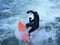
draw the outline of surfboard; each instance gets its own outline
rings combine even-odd
[[[24,40],[25,45],[32,45],[32,44],[28,42],[30,40],[28,34],[24,32],[26,31],[24,30],[27,30],[26,25],[25,27],[21,21],[19,21],[18,24],[18,29],[21,34],[23,42]]]

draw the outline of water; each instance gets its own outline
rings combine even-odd
[[[23,43],[22,38],[20,32],[18,30],[18,26],[17,28],[18,22],[18,21],[22,21],[24,25],[28,22],[29,17],[32,17],[33,18],[32,14],[27,14],[26,12],[29,10],[33,10],[38,12],[40,19],[41,20],[39,25],[41,25],[39,27],[35,32],[31,33],[31,38],[33,45],[60,45],[60,40],[59,42],[60,38],[60,20],[59,22],[60,18],[59,15],[60,17],[60,9],[59,4],[60,6],[60,1],[58,0],[17,0],[19,1],[16,0],[13,1],[11,0],[12,1],[8,0],[5,1],[1,0],[0,3],[1,6],[0,7],[3,7],[1,8],[0,8],[1,12],[0,10],[0,41],[1,45],[5,45],[4,42],[5,39],[9,41],[9,42],[12,40],[8,40],[9,38],[10,36],[10,38],[15,37],[13,38],[18,40],[17,43],[19,40],[19,45],[24,45],[24,41]],[[15,45],[14,42],[14,40],[12,44],[5,44],[8,45]]]

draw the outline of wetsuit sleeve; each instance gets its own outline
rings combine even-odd
[[[29,19],[30,22],[33,22],[34,20]]]

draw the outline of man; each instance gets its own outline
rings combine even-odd
[[[33,21],[31,17],[29,19],[29,23],[26,24],[27,29],[29,27],[31,27],[30,31],[29,29],[29,35],[30,37],[30,33],[36,30],[37,28],[38,30],[39,24],[39,16],[37,12],[35,11],[29,10],[31,11],[27,11],[27,14],[32,13],[33,13],[34,17]]]

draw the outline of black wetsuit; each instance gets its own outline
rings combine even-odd
[[[32,21],[31,18],[32,20],[31,16],[29,19],[29,23],[26,24],[26,27],[31,27],[30,31],[29,29],[29,34],[34,31],[39,27],[39,17],[38,13],[31,10],[26,12],[28,13],[26,14],[32,13],[34,15],[34,19]]]

